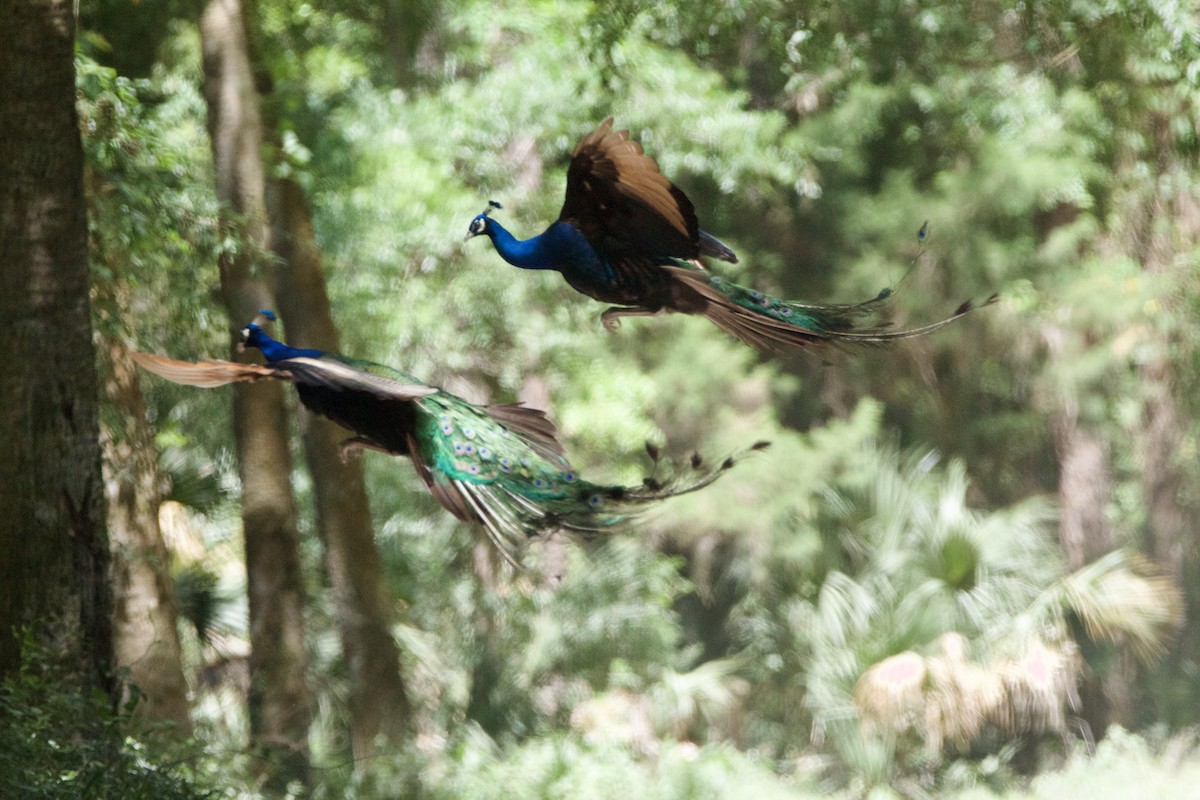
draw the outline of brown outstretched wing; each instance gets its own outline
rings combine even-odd
[[[249,363],[242,363],[219,360],[207,360],[193,363],[168,358],[163,356],[132,351],[131,357],[143,368],[173,382],[205,388],[213,388],[236,382],[267,380],[290,380],[291,376],[285,371]]]
[[[264,380],[281,380],[348,391],[361,391],[384,399],[401,400],[417,400],[439,392],[436,388],[417,383],[408,383],[395,379],[373,374],[332,359],[298,358],[275,362],[272,366],[217,360],[187,362],[152,354],[135,352],[131,355],[140,366],[173,382],[205,388],[213,388],[236,382]]]
[[[691,259],[699,255],[699,228],[693,205],[688,198],[661,173],[655,161],[645,154],[641,146],[629,138],[629,131],[612,131],[613,120],[609,117],[594,131],[582,137],[575,149],[568,170],[566,195],[559,219],[578,227],[595,247],[608,239],[646,254]]]

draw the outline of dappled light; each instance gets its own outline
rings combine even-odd
[[[1196,654],[1200,639],[1198,399],[1200,36],[1196,2],[1011,8],[994,2],[880,8],[877,4],[500,2],[156,3],[82,0],[75,19],[49,0],[32,0],[16,30],[53,39],[0,55],[0,277],[13,366],[0,403],[5,446],[15,454],[0,493],[0,584],[0,636],[0,797],[715,798],[881,800],[1184,797],[1200,779]],[[79,141],[28,134],[67,113],[31,119],[26,75],[46,72],[73,66]],[[44,164],[72,166],[79,192],[38,175]],[[33,280],[47,242],[77,245]],[[77,228],[44,240],[59,215]]]

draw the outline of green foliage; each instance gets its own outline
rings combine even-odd
[[[595,686],[603,686],[615,662],[621,663],[623,682],[640,675],[652,674],[676,661],[680,635],[670,605],[686,586],[671,559],[648,557],[644,549],[622,539],[615,539],[586,557],[577,548],[570,551],[566,578],[555,591],[537,594],[528,644],[516,649],[526,654],[517,665],[518,682],[531,688],[543,682],[551,671],[582,677]]]
[[[888,449],[869,448],[862,459],[834,478],[809,522],[832,547],[826,563],[831,569],[780,607],[746,604],[739,625],[743,637],[775,631],[775,653],[764,653],[749,640],[759,660],[785,667],[759,677],[751,702],[765,741],[781,745],[780,732],[795,724],[789,702],[805,706],[816,734],[813,742],[838,754],[832,771],[852,785],[904,784],[904,776],[941,759],[943,747],[986,749],[979,739],[984,730],[1020,731],[1065,730],[1066,710],[1074,700],[1078,645],[1066,615],[1079,615],[1091,639],[1120,642],[1151,658],[1171,637],[1180,607],[1176,590],[1156,575],[1140,576],[1137,562],[1118,552],[1067,575],[1049,534],[1050,510],[1040,502],[984,513],[968,508],[966,470],[957,462],[940,472],[929,454],[904,459]]]
[[[214,300],[218,259],[224,250],[238,247],[220,236],[204,118],[204,105],[197,86],[186,74],[160,69],[150,78],[128,79],[82,53],[77,56],[77,104],[85,154],[91,265],[94,286],[93,319],[110,341],[120,341],[133,349],[171,353],[176,356],[219,355],[228,344],[229,328]],[[225,400],[217,394],[175,391],[177,387],[160,386],[148,394],[151,418],[159,425],[163,454],[159,463],[173,483],[164,492],[165,496],[207,513],[228,499],[215,451],[230,442]],[[196,39],[175,29],[170,42],[183,41],[179,49],[186,52]]]
[[[133,310],[152,319],[114,320],[109,324],[126,335],[135,323],[155,332],[154,342],[196,343],[214,332],[210,294],[216,279],[216,260],[223,247],[232,246],[218,239],[215,199],[208,164],[208,146],[203,122],[204,104],[194,84],[178,75],[164,74],[156,79],[128,79],[82,55],[77,58],[78,109],[86,157],[92,261],[99,278],[109,283],[119,276],[135,295]],[[151,305],[148,300],[169,295],[175,314],[162,316],[168,309]]]
[[[466,638],[456,639],[444,634],[440,642],[422,654],[421,671],[440,683],[441,713],[454,711],[445,705],[466,701],[468,713],[493,736],[524,738],[568,717],[575,703],[611,685],[640,689],[687,656],[678,653],[680,630],[670,605],[685,587],[673,560],[652,554],[634,542],[618,538],[598,548],[586,557],[577,550],[568,550],[566,575],[559,585],[532,586],[526,578],[516,581],[502,594],[486,594],[479,599],[482,609],[462,608],[458,613],[487,613],[480,621],[488,626],[479,631],[462,630]],[[467,697],[452,690],[459,679],[447,660],[447,651],[460,653],[459,669],[469,665],[475,681]]]
[[[1152,663],[1162,656],[1166,646],[1182,622],[1182,600],[1179,588],[1156,572],[1151,564],[1138,557],[1132,558],[1120,551],[1114,551],[1066,577],[1047,601],[1075,614],[1082,622],[1086,635],[1093,640],[1121,643],[1146,663]]]
[[[227,497],[216,467],[196,449],[186,447],[187,439],[179,432],[177,426],[172,429],[161,430],[155,441],[160,446],[159,469],[169,480],[169,488],[162,499],[176,502],[199,513],[207,513],[215,510]]]
[[[531,400],[549,408],[580,471],[605,482],[640,480],[646,438],[677,460],[696,450],[712,460],[763,437],[774,444],[704,491],[650,514],[634,536],[591,548],[531,551],[526,572],[511,574],[472,546],[481,535],[439,509],[407,465],[369,453],[364,460],[414,713],[414,745],[351,776],[344,734],[345,686],[324,576],[311,569],[310,648],[321,719],[313,737],[323,796],[647,796],[888,797],[1005,790],[1037,730],[1062,735],[1068,697],[1093,650],[1158,657],[1178,624],[1172,589],[1125,550],[1068,575],[1049,497],[1060,490],[1063,426],[1078,423],[1103,442],[1115,485],[1104,509],[1118,546],[1153,551],[1155,498],[1172,497],[1184,512],[1198,503],[1196,283],[1196,4],[1076,3],[1013,9],[1002,3],[658,3],[271,3],[256,5],[255,36],[275,82],[268,110],[283,131],[281,168],[308,189],[345,353],[390,364],[477,401]],[[611,337],[596,322],[600,309],[551,275],[518,272],[462,233],[490,197],[504,202],[503,221],[521,236],[539,232],[559,210],[567,155],[578,136],[612,113],[695,201],[703,226],[734,246],[742,260],[721,273],[785,297],[858,301],[892,285],[896,324],[917,324],[998,289],[1001,302],[936,335],[884,350],[792,359],[763,358],[692,318],[633,320]],[[134,81],[82,59],[80,89],[98,278],[117,270],[132,287],[131,315],[104,321],[145,348],[183,357],[225,354],[228,331],[210,296],[218,254],[239,243],[216,240],[195,31],[176,23],[161,42],[161,65]],[[205,514],[202,536],[225,586],[237,583],[237,530],[225,504],[233,480],[225,398],[158,384],[149,394],[174,498]],[[1195,766],[1191,740],[1155,746],[1115,731],[1113,743],[1011,792],[1027,797],[1111,791],[1143,769],[1163,772],[1162,797],[1182,793],[1167,768]],[[1138,713],[1194,723],[1193,624],[1156,675],[1133,684]],[[1150,486],[1149,409],[1159,390],[1181,411],[1170,481]],[[236,752],[246,724],[232,687],[201,691],[201,731]],[[894,657],[927,677],[913,695],[866,692]],[[1024,666],[1057,668],[1055,680],[1033,689]],[[1169,700],[1145,702],[1145,690],[1170,680]],[[1195,620],[1195,564],[1184,571]],[[914,233],[928,219],[931,234],[922,252]],[[319,541],[306,538],[308,563],[319,563]]]
[[[85,798],[100,800],[180,800],[213,797],[214,793],[203,787],[187,764],[199,754],[192,752],[179,761],[180,753],[163,750],[163,742],[144,742],[126,733],[131,723],[132,706],[114,713],[110,698],[98,688],[81,689],[63,665],[55,665],[27,643],[20,671],[0,681],[0,796],[14,800],[45,800]]]
[[[1200,756],[1194,734],[1186,732],[1163,742],[1159,736],[1140,737],[1115,726],[1097,746],[1094,755],[1079,746],[1062,768],[1036,776],[1027,787],[1016,788],[1000,793],[982,787],[944,795],[950,800],[991,800],[998,797],[1004,800],[1050,800],[1070,796],[1089,797],[1098,800],[1119,800],[1132,797],[1186,797],[1200,778]]]
[[[731,748],[665,744],[651,765],[621,746],[584,744],[570,739],[549,737],[531,742],[501,758],[486,750],[481,753],[468,749],[460,755],[462,766],[469,766],[433,793],[432,797],[515,798],[605,798],[623,796],[662,800],[695,800],[741,796],[761,797],[765,800],[800,800],[824,795],[804,790],[776,777],[768,766]]]
[[[219,577],[200,563],[193,563],[173,574],[174,594],[179,616],[193,626],[201,644],[208,644],[223,604],[229,602],[218,590]]]

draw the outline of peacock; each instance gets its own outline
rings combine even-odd
[[[442,506],[460,520],[479,522],[509,562],[525,540],[556,529],[589,537],[618,529],[639,511],[656,502],[705,487],[729,470],[746,453],[768,446],[762,441],[712,467],[694,454],[685,470],[665,478],[647,477],[640,486],[601,485],[579,477],[566,458],[553,423],[540,411],[518,403],[479,406],[388,366],[313,349],[291,347],[268,336],[258,317],[241,331],[241,346],[260,349],[266,365],[215,360],[192,363],[146,353],[132,354],[138,365],[173,382],[208,388],[244,381],[277,380],[293,382],[303,405],[354,433],[343,444],[343,458],[365,449],[410,458],[425,485]],[[645,445],[658,471],[658,447]]]
[[[733,336],[764,351],[824,344],[879,344],[929,333],[972,311],[973,302],[964,302],[945,320],[908,330],[888,331],[877,315],[891,292],[888,288],[869,301],[850,305],[816,305],[782,300],[739,285],[709,272],[700,260],[705,257],[736,264],[738,258],[729,247],[699,227],[694,207],[682,190],[670,182],[627,131],[614,131],[611,117],[577,143],[568,168],[566,194],[558,219],[539,235],[520,241],[489,215],[502,206],[494,201],[471,221],[465,240],[485,234],[505,261],[521,269],[559,271],[572,288],[599,301],[617,305],[601,313],[606,330],[615,331],[622,317],[658,315],[667,312],[702,315]]]

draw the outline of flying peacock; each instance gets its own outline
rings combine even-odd
[[[616,329],[622,316],[650,316],[670,312],[702,315],[730,334],[759,349],[772,350],[821,344],[878,344],[931,332],[970,312],[974,304],[965,301],[945,320],[909,330],[888,331],[877,315],[891,292],[886,289],[869,301],[851,305],[816,305],[781,300],[710,274],[700,260],[703,256],[736,264],[738,258],[725,244],[699,228],[694,207],[684,193],[661,174],[657,165],[625,131],[613,131],[611,117],[577,143],[568,168],[566,196],[557,220],[540,235],[520,241],[489,215],[496,202],[471,221],[466,239],[485,234],[505,261],[522,269],[559,271],[574,289],[602,302],[618,304],[600,316],[609,332]]]
[[[646,478],[641,486],[600,485],[584,480],[572,469],[556,437],[556,428],[543,412],[517,404],[478,406],[388,366],[313,349],[293,348],[270,337],[255,319],[241,331],[241,346],[261,349],[266,365],[215,360],[192,363],[144,353],[132,354],[138,365],[173,382],[209,388],[242,381],[281,380],[295,384],[302,405],[355,433],[343,443],[343,457],[365,448],[409,457],[426,486],[443,507],[461,520],[480,522],[508,560],[526,539],[556,529],[586,536],[612,531],[649,504],[705,487],[734,465],[742,455],[730,456],[711,468],[693,454],[686,475]],[[648,443],[646,447],[657,469],[658,449]],[[768,446],[759,441],[745,453]]]

